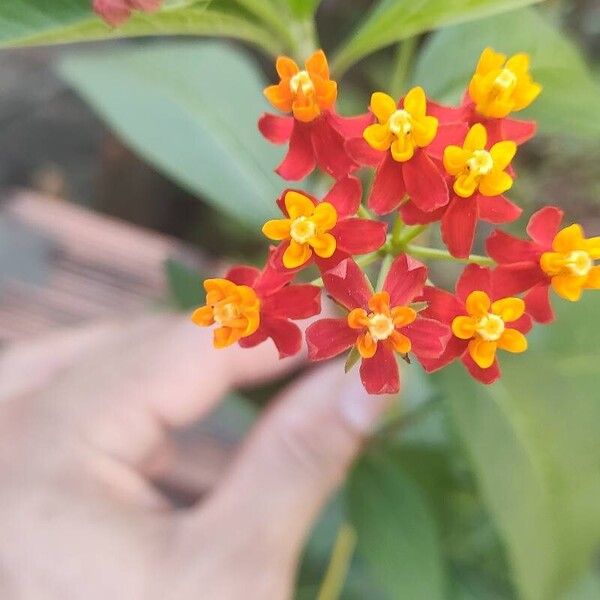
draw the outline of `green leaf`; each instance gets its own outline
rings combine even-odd
[[[469,378],[458,365],[441,373],[439,380],[448,400],[451,414],[469,455],[485,502],[506,545],[516,584],[523,600],[543,600],[555,598],[570,587],[588,568],[592,556],[600,543],[600,454],[598,380],[600,307],[596,299],[589,296],[578,305],[559,303],[559,315],[556,323],[530,335],[530,348],[526,354],[516,356],[502,355],[503,380],[491,386],[484,386]]]
[[[540,132],[596,137],[600,134],[600,89],[577,49],[561,31],[556,28],[534,9],[512,12],[492,18],[448,28],[434,34],[421,54],[415,69],[414,82],[424,86],[431,97],[444,102],[457,102],[468,84],[481,51],[487,46],[508,54],[524,51],[532,55],[532,76],[544,86],[542,93],[530,108],[517,115],[538,120]]]
[[[311,17],[314,13],[319,5],[321,0],[287,0],[288,3],[291,10],[294,15],[300,18],[304,18]]]
[[[380,0],[372,9],[354,35],[350,36],[334,58],[333,69],[338,77],[351,66],[366,56],[386,46],[419,34],[449,24],[470,21],[530,4],[540,0]]]
[[[348,506],[351,520],[358,534],[358,550],[367,560],[378,582],[388,593],[390,598],[406,598],[412,600],[438,600],[444,598],[444,577],[435,522],[420,489],[389,454],[371,453],[362,458],[351,475],[347,490]]]
[[[184,264],[173,259],[168,259],[165,263],[165,270],[169,287],[175,306],[183,310],[187,310],[203,304],[204,292],[201,284],[202,276],[195,271]]]
[[[60,72],[108,123],[124,141],[159,170],[193,193],[201,195],[210,203],[248,226],[256,227],[275,214],[274,201],[281,189],[281,183],[273,172],[282,152],[262,139],[256,127],[257,118],[267,107],[262,95],[264,82],[255,64],[241,52],[219,43],[180,43],[175,45],[149,47],[71,56],[61,63]]]
[[[360,354],[357,347],[354,345],[347,357],[344,368],[347,374],[356,364],[361,358]]]
[[[274,55],[284,50],[281,38],[266,29],[260,21],[254,20],[240,12],[223,8],[207,8],[210,0],[200,0],[189,6],[184,6],[180,3],[165,7],[159,11],[152,13],[135,12],[127,22],[116,28],[108,26],[91,10],[91,0],[56,0],[51,3],[46,0],[11,0],[0,5],[0,47],[63,43],[154,35],[202,35],[234,37],[254,44]]]

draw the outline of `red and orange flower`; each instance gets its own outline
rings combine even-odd
[[[541,323],[548,323],[555,319],[549,299],[550,287],[562,298],[572,301],[578,301],[585,289],[600,289],[600,267],[594,262],[600,258],[600,236],[586,239],[581,226],[576,223],[560,230],[563,213],[560,209],[550,206],[537,211],[530,219],[527,228],[531,240],[522,240],[501,231],[495,231],[487,240],[486,247],[489,254],[498,264],[495,276],[499,285],[510,293],[527,292],[525,296],[529,312],[535,320]]]
[[[366,122],[365,117],[345,118],[335,114],[335,103],[337,96],[337,83],[331,80],[326,56],[322,50],[318,50],[307,59],[303,70],[290,58],[281,55],[275,63],[280,82],[265,89],[264,94],[271,104],[283,113],[291,113],[291,116],[279,116],[265,113],[259,120],[259,129],[265,138],[276,144],[289,143],[288,151],[282,163],[277,167],[276,172],[285,180],[300,180],[312,172],[316,166],[337,179],[354,171],[359,166],[347,153],[344,146],[345,139],[361,134]]]
[[[271,259],[263,271],[249,266],[235,266],[221,279],[209,279],[204,282],[206,294],[206,304],[196,309],[192,316],[193,322],[202,327],[216,325],[213,335],[213,343],[216,348],[223,348],[236,343],[245,348],[253,347],[269,338],[273,340],[281,358],[294,355],[300,351],[302,343],[302,335],[299,327],[290,321],[305,319],[320,313],[320,289],[312,285],[290,285],[293,274],[286,274],[274,268]]]
[[[322,276],[325,288],[330,296],[349,312],[345,318],[321,319],[309,326],[306,332],[310,360],[322,360],[330,358],[356,347],[361,359],[360,375],[365,389],[371,394],[396,393],[401,388],[396,353],[406,357],[410,351],[420,360],[440,356],[450,335],[449,328],[436,320],[425,318],[410,305],[422,292],[427,276],[427,268],[404,255],[400,255],[394,260],[380,292],[375,293],[365,275],[354,261],[346,259]]]
[[[349,153],[360,165],[376,166],[376,173],[368,203],[369,207],[378,214],[387,214],[398,208],[407,195],[420,211],[429,212],[448,203],[448,188],[443,172],[435,161],[440,159],[445,146],[457,140],[467,129],[463,123],[448,125],[440,124],[441,118],[451,114],[453,120],[455,111],[428,101],[422,88],[414,87],[397,103],[391,96],[378,91],[372,95],[370,104],[371,122],[364,130],[361,137],[348,140],[346,146]]]
[[[429,372],[437,371],[459,357],[471,375],[484,384],[491,384],[501,376],[496,355],[498,350],[505,350],[514,353],[524,352],[527,348],[527,341],[524,335],[531,329],[531,318],[526,312],[525,302],[519,298],[505,296],[505,292],[494,281],[493,273],[487,268],[474,265],[467,265],[457,282],[455,295],[441,289],[430,286],[426,287],[420,300],[427,302],[427,308],[422,311],[424,316],[447,324],[452,329],[452,336],[443,353],[437,357],[427,358],[421,361],[425,369]]]
[[[286,218],[270,220],[263,227],[263,232],[270,240],[281,241],[274,260],[287,269],[296,269],[309,265],[313,259],[321,270],[325,270],[351,255],[365,254],[379,249],[386,241],[386,223],[379,221],[359,218],[355,216],[360,205],[362,189],[359,180],[353,177],[345,177],[337,181],[325,197],[320,202],[305,192],[297,190],[285,190],[277,202]]]

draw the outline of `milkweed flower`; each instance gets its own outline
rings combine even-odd
[[[280,79],[279,84],[267,86],[264,91],[265,97],[277,109],[284,113],[291,113],[291,117],[264,113],[258,121],[259,130],[266,139],[275,144],[289,143],[288,152],[276,171],[285,180],[299,180],[310,174],[316,165],[336,179],[351,173],[359,166],[347,154],[344,144],[346,138],[360,134],[366,121],[364,117],[346,118],[336,114],[335,103],[337,96],[337,84],[330,77],[326,56],[322,50],[318,50],[307,59],[303,71],[290,57],[282,56],[277,58],[276,69]]]
[[[200,326],[215,326],[213,334],[213,345],[217,348],[223,348],[236,343],[245,348],[253,347],[269,338],[273,340],[281,358],[294,355],[300,351],[302,343],[302,335],[298,326],[290,321],[308,318],[320,313],[320,288],[310,285],[290,285],[292,276],[273,268],[270,259],[263,272],[251,266],[235,266],[221,279],[207,279],[204,283],[206,294],[206,304],[196,309],[192,315],[192,321]]]
[[[542,89],[541,85],[533,81],[529,71],[530,67],[530,57],[524,53],[519,53],[509,57],[488,47],[483,50],[463,100],[466,120],[471,124],[480,123],[484,124],[493,142],[509,139],[520,145],[535,135],[536,126],[535,122],[518,120],[507,117],[512,113],[522,110],[530,105],[538,96]]]
[[[581,225],[576,224],[560,229],[564,213],[556,207],[548,206],[533,214],[528,223],[527,230],[530,240],[523,240],[498,230],[489,237],[486,243],[487,252],[499,265],[496,270],[496,277],[499,285],[510,293],[526,292],[525,299],[530,314],[537,322],[546,323],[553,321],[554,316],[549,297],[549,289],[552,288],[560,297],[572,301],[578,301],[585,289],[600,289],[600,266],[596,266],[594,261],[600,259],[600,236],[586,239]]]
[[[445,148],[443,158],[444,167],[448,175],[450,191],[448,203],[439,209],[429,213],[421,211],[410,201],[400,207],[400,213],[407,224],[424,224],[441,220],[442,239],[454,257],[465,258],[470,254],[474,239],[476,225],[479,219],[495,223],[505,223],[513,221],[519,217],[522,211],[502,194],[514,184],[510,164],[516,150],[516,144],[511,141],[500,141],[490,147],[485,126],[476,123],[468,132],[461,146],[451,145]]]
[[[432,211],[448,203],[448,189],[443,172],[434,160],[440,159],[444,147],[466,133],[466,127],[461,122],[443,126],[436,115],[454,114],[453,110],[435,104],[427,100],[423,87],[414,87],[397,103],[390,95],[375,91],[370,100],[371,123],[363,130],[361,138],[350,139],[346,144],[349,153],[359,164],[377,167],[376,174],[368,201],[369,207],[378,214],[386,214],[397,209],[407,194],[418,209],[425,212]]]
[[[305,192],[297,190],[285,190],[277,202],[285,218],[270,220],[263,227],[263,232],[269,239],[282,242],[274,256],[273,261],[287,269],[297,269],[308,265],[314,259],[321,270],[329,268],[350,255],[365,254],[379,249],[385,243],[387,225],[383,222],[355,217],[360,204],[362,190],[360,181],[353,177],[344,177],[336,182],[321,202]]]
[[[420,361],[428,372],[436,371],[456,359],[460,359],[473,377],[485,384],[491,384],[500,377],[497,355],[498,349],[520,354],[527,349],[527,341],[524,335],[531,329],[531,318],[526,312],[526,304],[521,298],[507,297],[501,287],[497,285],[490,269],[474,265],[468,265],[456,283],[456,294],[431,286],[425,288],[420,299],[428,304],[422,314],[426,317],[445,323],[451,327],[452,335],[442,355]]]
[[[407,356],[411,351],[420,360],[441,355],[451,334],[448,327],[417,312],[410,304],[422,292],[427,276],[426,267],[404,255],[400,255],[394,260],[380,292],[375,293],[365,275],[353,260],[347,259],[341,262],[333,269],[323,274],[324,289],[348,312],[344,318],[331,318],[318,320],[307,328],[306,335],[309,359],[316,361],[331,358],[355,347],[361,358],[360,375],[365,388],[369,394],[397,393],[400,387],[399,373],[396,355]]]
[[[134,10],[139,10],[145,12],[150,12],[158,10],[162,4],[164,0],[93,0],[93,10],[108,24],[112,26],[117,26],[122,24],[129,19]]]

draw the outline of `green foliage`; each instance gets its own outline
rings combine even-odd
[[[0,5],[0,46],[15,46],[62,43],[154,35],[191,35],[231,37],[253,43],[272,55],[283,51],[288,40],[286,30],[280,26],[277,31],[273,30],[272,23],[266,23],[226,0],[218,3],[218,8],[210,6],[210,0],[201,0],[185,4],[179,2],[154,13],[136,13],[124,24],[116,28],[109,26],[91,11],[91,0],[57,0],[50,3],[46,0],[11,0]]]
[[[516,583],[523,600],[544,600],[556,598],[588,569],[592,555],[600,544],[600,470],[600,437],[597,432],[600,419],[597,376],[600,310],[595,299],[588,296],[579,307],[560,305],[560,314],[556,324],[531,334],[531,349],[524,355],[514,357],[502,355],[503,381],[487,388],[474,382],[457,366],[442,372],[439,379],[447,397],[451,413],[468,452],[485,501],[506,544]]]
[[[286,0],[293,14],[298,17],[302,18],[306,18],[312,16],[316,10],[321,0]]]
[[[436,600],[444,598],[444,576],[435,521],[420,489],[395,460],[389,454],[372,452],[364,456],[355,468],[348,483],[347,496],[350,518],[358,534],[358,551],[366,558],[377,581],[391,598],[409,598],[413,600]]]
[[[168,259],[165,263],[165,269],[167,281],[173,302],[176,308],[183,310],[188,310],[203,304],[204,291],[201,284],[202,280],[202,276],[182,263],[172,259]]]
[[[275,213],[274,202],[282,187],[273,169],[280,158],[281,151],[264,141],[256,129],[257,118],[267,107],[262,95],[264,83],[251,59],[230,47],[216,43],[181,43],[176,45],[158,46],[70,56],[59,65],[61,73],[124,140],[155,167],[193,193],[203,196],[206,200],[248,226],[257,227]]]
[[[540,0],[380,0],[363,21],[356,32],[345,43],[334,58],[333,67],[337,76],[364,57],[386,46],[444,25],[477,19],[530,4]]]
[[[594,137],[600,136],[600,89],[577,49],[562,32],[557,29],[535,9],[525,9],[483,20],[447,28],[434,34],[417,60],[414,81],[425,87],[431,97],[446,102],[457,102],[468,84],[480,53],[486,45],[510,54],[522,51],[528,52],[532,58],[532,74],[544,87],[543,92],[530,108],[522,113],[524,117],[538,119],[540,131],[548,133],[562,133]]]

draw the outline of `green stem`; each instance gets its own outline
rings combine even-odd
[[[358,209],[357,213],[359,217],[367,219],[373,219],[373,217],[369,211],[365,206],[361,204]]]
[[[236,0],[237,4],[244,8],[249,12],[257,17],[261,22],[269,27],[273,33],[277,34],[280,40],[283,41],[290,50],[298,46],[297,38],[294,36],[292,31],[286,26],[285,21],[282,16],[270,3],[263,0]]]
[[[353,527],[347,523],[343,523],[339,529],[326,573],[317,596],[317,600],[338,600],[341,595],[356,545],[357,540],[357,536]]]
[[[361,256],[355,259],[356,264],[362,267],[365,267],[371,264],[380,258],[381,258],[381,253],[379,251]],[[310,284],[321,287],[323,286],[322,278],[319,277],[311,281]]]
[[[392,247],[398,246],[400,243],[401,235],[404,230],[405,225],[401,217],[398,215],[395,220],[392,229],[390,241]]]
[[[403,41],[398,47],[395,58],[393,71],[391,76],[390,89],[393,98],[397,98],[401,96],[403,92],[408,79],[412,61],[419,40],[418,36],[414,36]]]
[[[393,255],[388,253],[384,257],[382,261],[376,284],[376,291],[382,290],[384,282],[390,269],[391,265],[393,261],[394,257]]]
[[[397,244],[396,244],[395,248],[401,252],[404,250],[409,243],[411,241],[425,231],[428,227],[428,225],[416,225],[418,226],[413,226],[405,230],[405,234],[399,239]]]
[[[446,260],[453,261],[465,264],[475,264],[483,266],[492,266],[496,263],[490,258],[485,256],[475,255],[471,255],[467,258],[457,258],[451,255],[448,251],[435,248],[430,248],[414,245],[405,246],[406,253],[412,256],[426,260],[430,259],[435,260]]]
[[[315,22],[313,18],[310,18],[299,21],[292,21],[289,25],[291,36],[294,41],[293,52],[298,62],[303,63],[310,54],[320,47]],[[264,0],[259,1],[264,2]]]

